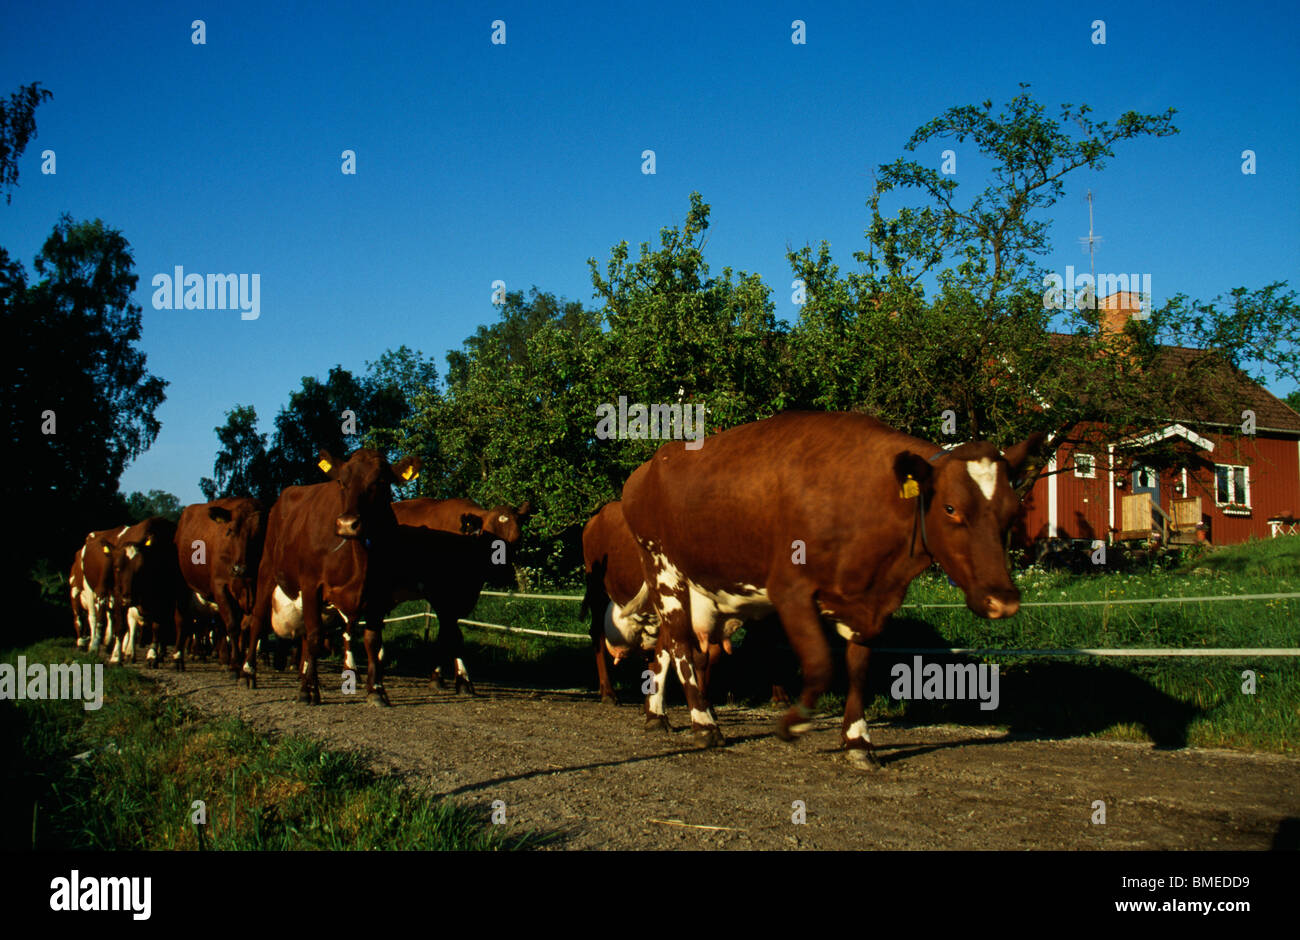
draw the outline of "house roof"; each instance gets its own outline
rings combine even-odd
[[[1160,374],[1185,374],[1195,369],[1202,378],[1178,397],[1173,413],[1153,416],[1159,420],[1192,424],[1241,427],[1243,410],[1254,410],[1257,428],[1300,434],[1300,414],[1222,358],[1210,351],[1176,346],[1160,346],[1155,356],[1154,367]],[[1051,337],[1052,342],[1064,344],[1074,339],[1071,335],[1054,333]]]

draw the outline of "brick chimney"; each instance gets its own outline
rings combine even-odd
[[[1111,294],[1100,300],[1098,305],[1099,313],[1099,322],[1102,334],[1109,336],[1118,336],[1123,334],[1124,327],[1133,314],[1141,311],[1142,296],[1140,293],[1124,291]]]

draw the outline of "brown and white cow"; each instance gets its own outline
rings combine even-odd
[[[181,603],[176,650],[172,656],[183,669],[184,639],[195,635],[195,624],[201,622],[215,628],[218,637],[216,647],[221,663],[241,662],[239,656],[243,649],[240,640],[244,617],[252,610],[258,569],[265,531],[266,510],[258,500],[247,498],[226,498],[207,503],[187,506],[180,516],[176,536],[176,549],[180,573],[186,587]]]
[[[422,590],[408,578],[395,586],[401,599],[426,598],[437,615],[438,631],[434,648],[434,680],[442,688],[448,676],[455,676],[454,688],[458,693],[463,686],[473,695],[473,685],[463,659],[463,636],[459,622],[474,609],[485,583],[502,590],[514,586],[514,560],[522,535],[521,526],[533,511],[528,500],[517,508],[501,504],[487,510],[468,499],[444,499],[418,498],[393,503],[393,510],[399,524],[459,535],[476,534],[480,540],[478,544],[489,550],[489,564],[457,588],[453,583],[440,578],[437,592]],[[418,574],[426,570],[418,563],[413,572]],[[349,638],[345,632],[345,658]]]
[[[82,546],[74,556],[69,578],[71,604],[78,647],[98,654],[102,643],[111,642],[113,625],[112,554],[118,537],[130,527],[123,526],[88,533]]]
[[[299,702],[321,703],[317,670],[322,638],[322,617],[330,608],[342,618],[345,631],[354,629],[365,616],[364,643],[368,658],[366,697],[369,704],[388,705],[378,654],[382,641],[384,606],[389,600],[386,588],[376,589],[367,581],[370,573],[381,574],[391,562],[396,525],[391,503],[391,486],[415,479],[421,460],[411,456],[391,465],[377,451],[362,448],[342,462],[321,450],[319,465],[330,480],[322,484],[287,487],[269,513],[253,609],[248,619],[249,635],[242,667],[234,666],[237,675],[255,689],[257,641],[268,625],[280,638],[302,639]]]
[[[670,662],[675,663],[690,705],[693,732],[700,747],[725,743],[694,675],[707,669],[707,649],[719,622],[698,613],[714,608],[741,617],[776,610],[802,666],[804,684],[800,700],[778,721],[777,734],[788,740],[805,729],[833,673],[822,618],[848,640],[847,659],[850,687],[841,729],[842,742],[855,766],[876,767],[863,712],[870,642],[901,603],[910,582],[936,560],[965,594],[970,610],[991,619],[1013,616],[1021,603],[1005,562],[1002,538],[1020,504],[1011,486],[1043,439],[1038,434],[1002,453],[989,442],[966,443],[949,452],[857,413],[788,413],[730,429],[706,439],[700,449],[687,450],[680,441],[667,443],[631,475],[623,490],[624,515],[642,550],[643,569],[661,625],[656,665],[661,687]]]
[[[616,665],[632,651],[639,651],[648,666],[658,638],[658,620],[644,578],[640,550],[624,516],[621,503],[614,500],[604,506],[585,526],[582,536],[586,587],[579,614],[580,618],[591,615],[590,635],[596,661],[601,703],[617,705],[617,697],[610,680],[608,657]],[[723,651],[731,653],[731,635],[743,624],[741,619],[723,617],[720,642],[709,641],[708,667],[716,665]],[[662,709],[663,683],[658,682],[650,697],[661,704],[655,709],[646,701],[647,730],[668,727]],[[773,685],[773,698],[788,701],[782,687]],[[719,611],[701,611],[701,616],[719,617]],[[708,688],[706,675],[702,687]]]
[[[177,621],[177,604],[182,587],[176,555],[175,540],[176,524],[160,516],[155,516],[135,524],[119,535],[112,555],[114,600],[119,628],[108,663],[115,664],[129,660],[134,663],[136,646],[147,640],[146,665],[156,667],[165,647],[165,630],[175,630]]]

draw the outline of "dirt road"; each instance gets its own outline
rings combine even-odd
[[[310,733],[336,748],[365,748],[377,769],[394,772],[433,793],[481,808],[486,819],[495,800],[504,800],[508,823],[550,834],[550,848],[571,849],[1264,849],[1293,838],[1300,812],[1300,759],[1195,748],[1160,752],[1149,745],[1091,740],[1035,741],[964,727],[873,726],[872,736],[884,769],[871,774],[852,770],[838,752],[838,716],[820,716],[804,738],[792,746],[771,736],[776,710],[719,706],[717,713],[730,746],[707,751],[692,750],[684,733],[646,735],[637,705],[600,706],[591,692],[533,691],[480,685],[477,698],[428,688],[424,679],[387,677],[393,708],[379,709],[339,693],[333,673],[322,670],[322,706],[295,704],[296,675],[263,669],[255,692],[235,686],[215,665],[192,664],[186,673],[143,672],[208,714],[236,714],[262,732]],[[1105,824],[1092,823],[1096,800],[1105,801]],[[680,706],[668,716],[680,730],[687,717]],[[801,800],[807,822],[795,822]]]

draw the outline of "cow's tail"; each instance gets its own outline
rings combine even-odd
[[[591,570],[586,572],[586,582],[585,591],[579,609],[579,620],[585,621],[594,610],[603,610],[608,602],[604,586],[604,577],[608,562],[603,558],[593,563]]]

